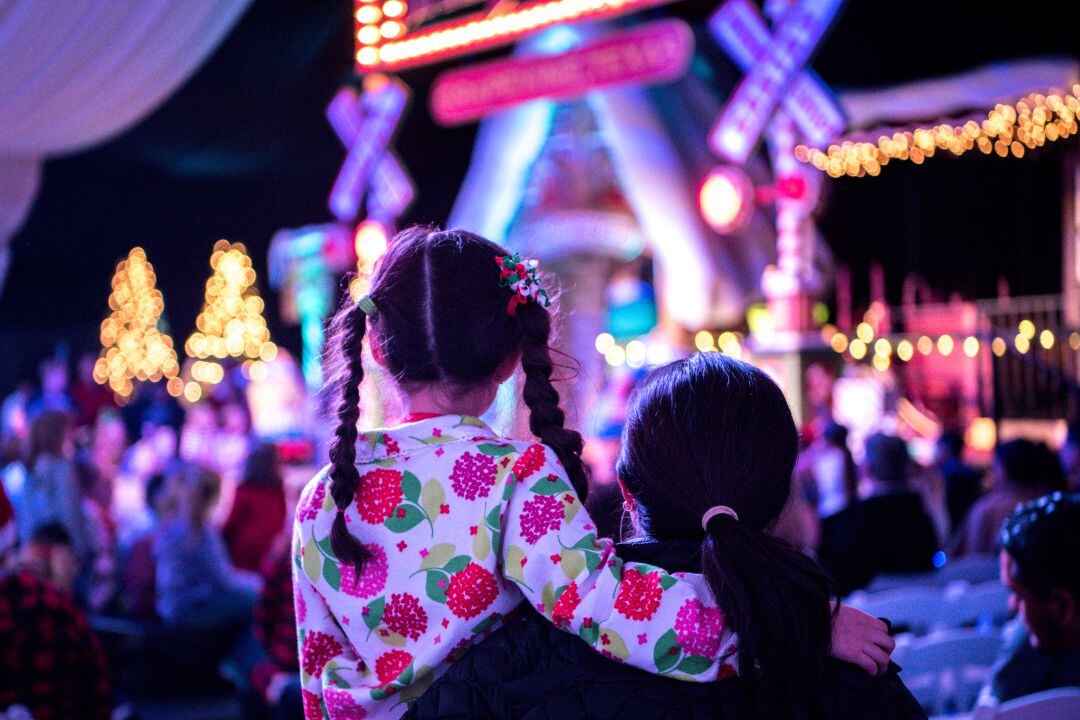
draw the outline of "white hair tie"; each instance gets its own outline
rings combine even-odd
[[[727,515],[738,521],[738,516],[734,509],[725,505],[718,505],[712,507],[703,514],[702,521],[702,528],[707,531],[710,520],[719,515]]]

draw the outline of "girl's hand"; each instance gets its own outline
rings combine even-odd
[[[875,677],[882,674],[888,667],[895,642],[888,632],[887,625],[882,621],[850,606],[840,605],[833,623],[831,656],[859,666]]]

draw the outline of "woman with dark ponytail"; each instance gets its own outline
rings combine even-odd
[[[631,401],[617,471],[637,537],[616,547],[625,562],[659,565],[673,571],[702,572],[719,607],[718,611],[689,600],[679,610],[667,642],[654,652],[659,669],[678,669],[690,656],[710,654],[716,643],[711,631],[723,622],[738,635],[738,649],[723,677],[738,667],[742,677],[705,685],[676,682],[597,657],[531,614],[515,618],[453,666],[412,708],[408,718],[468,718],[527,717],[539,720],[578,717],[613,720],[617,718],[716,718],[738,720],[843,718],[851,720],[908,720],[926,716],[888,664],[892,645],[883,622],[831,604],[831,582],[810,558],[770,533],[790,495],[798,440],[793,419],[779,387],[757,368],[714,351],[664,366],[644,380]],[[845,625],[865,626],[873,640],[845,654]]]
[[[395,717],[476,640],[493,632],[523,599],[553,625],[574,634],[597,651],[646,670],[686,680],[708,681],[735,668],[737,639],[722,619],[708,625],[698,646],[673,666],[664,654],[685,606],[717,614],[710,585],[701,575],[673,576],[651,565],[624,566],[581,507],[587,491],[580,434],[568,428],[552,381],[550,303],[535,265],[472,233],[414,228],[397,235],[373,276],[369,296],[345,303],[330,325],[327,365],[336,413],[329,468],[310,482],[298,507],[294,546],[297,571],[295,587],[305,716],[315,718]],[[395,427],[358,431],[363,338],[399,393],[405,415]],[[520,367],[533,442],[500,437],[478,418],[493,404],[497,388]],[[870,639],[865,633],[847,646],[851,653]]]

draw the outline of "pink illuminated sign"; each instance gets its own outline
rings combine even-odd
[[[653,84],[673,80],[685,74],[693,54],[694,41],[691,29],[681,20],[661,20],[627,31],[611,35],[588,45],[554,56],[537,56],[490,62],[446,72],[436,80],[431,96],[431,111],[437,121],[445,125],[461,124],[519,104],[540,99],[562,99],[581,95],[596,89],[626,84]]]

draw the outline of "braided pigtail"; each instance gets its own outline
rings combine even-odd
[[[370,554],[360,541],[350,533],[346,524],[344,512],[353,503],[360,484],[360,475],[355,463],[360,407],[359,386],[363,378],[362,355],[362,343],[366,328],[366,314],[347,294],[345,301],[328,326],[327,346],[330,354],[327,364],[332,370],[331,384],[336,394],[337,406],[337,423],[330,447],[330,494],[337,508],[330,536],[331,549],[340,562],[352,565],[359,571]]]
[[[522,329],[521,352],[521,362],[524,373],[523,398],[530,411],[529,422],[531,432],[555,451],[580,499],[585,501],[588,490],[587,476],[582,458],[583,440],[581,434],[564,426],[565,415],[559,404],[561,397],[551,381],[553,366],[548,343],[551,331],[551,315],[535,301],[519,306],[517,313]]]

